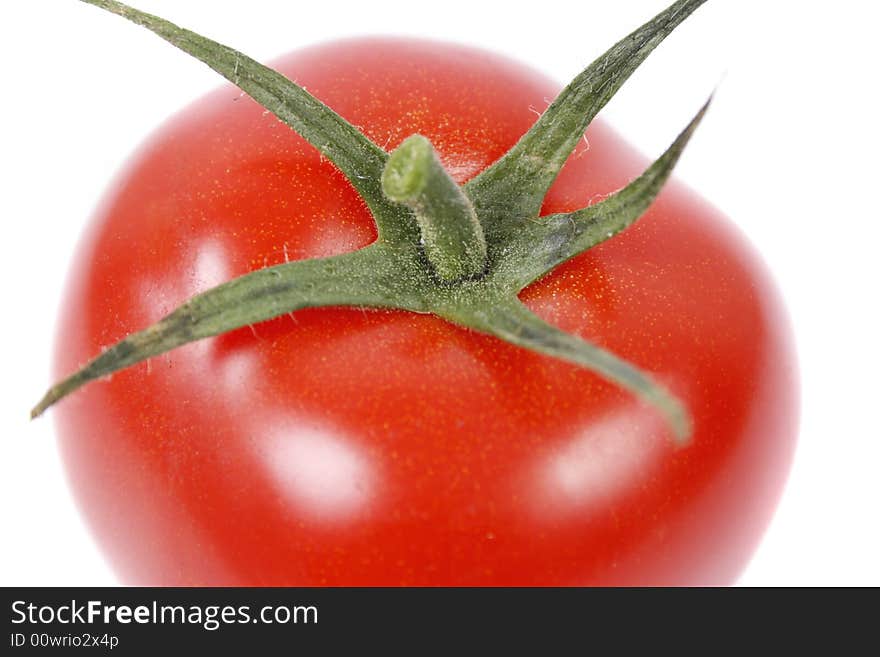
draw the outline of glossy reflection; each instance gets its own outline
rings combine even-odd
[[[374,484],[377,478],[366,455],[342,435],[331,430],[296,425],[288,421],[272,422],[256,423],[255,431],[264,430],[268,426],[277,426],[262,444],[261,455],[273,485],[284,500],[296,513],[305,515],[322,522],[337,522],[361,513],[369,506],[374,494]]]
[[[197,241],[188,247],[182,257],[184,261],[180,266],[172,270],[151,275],[140,283],[139,308],[146,324],[151,324],[160,320],[190,298],[234,278],[229,266],[229,252],[221,241],[213,238],[208,238]],[[171,244],[163,248],[171,248]]]
[[[536,499],[544,501],[535,509],[540,517],[546,517],[548,508],[553,509],[555,515],[571,512],[583,513],[594,507],[607,504],[608,500],[625,494],[659,464],[663,453],[664,431],[658,420],[649,412],[638,413],[629,407],[611,413],[601,420],[593,421],[575,434],[568,442],[555,446],[528,469],[529,488],[536,492]]]

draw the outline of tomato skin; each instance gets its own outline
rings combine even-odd
[[[73,491],[98,542],[124,583],[160,585],[690,585],[731,583],[745,565],[771,516],[791,461],[797,425],[797,378],[788,322],[772,283],[756,255],[728,221],[674,180],[637,225],[556,270],[523,293],[524,302],[553,324],[605,346],[654,374],[686,402],[696,420],[692,446],[675,450],[661,417],[628,394],[587,371],[454,326],[430,315],[339,308],[308,310],[181,348],[84,388],[57,406],[59,442]],[[371,214],[338,172],[304,141],[236,89],[226,86],[177,115],[144,146],[106,197],[80,247],[68,287],[58,338],[56,374],[67,374],[109,344],[153,322],[197,292],[268,264],[353,250],[376,239]],[[274,64],[389,150],[416,131],[431,139],[453,176],[464,182],[501,155],[525,132],[559,86],[519,65],[484,52],[432,42],[370,39],[339,42],[294,53]],[[647,162],[601,122],[595,122],[547,197],[544,212],[572,211],[626,184]]]

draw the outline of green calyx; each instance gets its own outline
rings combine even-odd
[[[705,0],[680,0],[616,44],[576,77],[509,152],[465,185],[459,187],[444,170],[431,143],[420,135],[409,136],[390,156],[339,115],[287,78],[230,48],[113,0],[83,0],[141,25],[215,69],[287,124],[331,160],[368,204],[380,233],[375,243],[354,252],[327,258],[300,260],[251,272],[194,297],[160,321],[110,347],[81,369],[51,388],[30,414],[33,418],[84,384],[187,343],[226,332],[308,307],[349,306],[398,309],[434,314],[456,324],[589,369],[635,394],[663,414],[678,444],[686,444],[692,432],[690,415],[680,401],[638,367],[580,338],[547,324],[517,299],[521,290],[565,261],[607,239],[636,221],[659,193],[708,106],[708,101],[660,158],[629,185],[600,202],[574,212],[539,217],[543,198],[592,119],[654,48]]]

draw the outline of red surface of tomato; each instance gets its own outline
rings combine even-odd
[[[73,490],[98,541],[124,583],[169,585],[361,585],[710,584],[731,582],[743,568],[769,520],[790,463],[796,428],[796,382],[786,318],[764,268],[734,227],[674,180],[636,226],[569,262],[522,293],[525,303],[550,322],[608,348],[654,374],[687,404],[696,422],[691,446],[676,450],[661,416],[629,394],[588,371],[454,326],[430,315],[350,309],[310,309],[175,350],[80,390],[57,407],[60,444]],[[238,90],[228,85],[184,111],[150,139],[111,190],[82,243],[68,287],[58,343],[57,375],[69,373],[106,346],[156,321],[195,293],[265,265],[353,250],[376,239],[371,214],[343,177],[308,144]],[[275,64],[389,150],[416,131],[431,139],[453,176],[464,182],[500,156],[527,130],[559,86],[524,67],[484,52],[444,44],[385,39],[347,41],[301,51]],[[596,121],[546,198],[544,212],[571,211],[621,187],[643,170],[646,160]]]

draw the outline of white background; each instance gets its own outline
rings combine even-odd
[[[738,222],[771,264],[795,323],[803,381],[802,429],[794,468],[774,522],[740,583],[747,585],[880,585],[880,472],[880,431],[877,426],[880,323],[878,319],[880,141],[878,127],[876,26],[880,20],[879,3],[851,0],[830,3],[808,0],[710,0],[651,57],[602,114],[646,153],[657,156],[716,85],[716,103],[679,164],[679,175]],[[47,384],[55,315],[74,242],[108,181],[135,146],[170,113],[220,83],[216,74],[139,28],[73,0],[32,0],[4,4],[0,38],[3,84],[0,108],[0,186],[3,229],[0,290],[3,365],[0,377],[0,496],[3,532],[0,585],[102,585],[116,582],[82,525],[67,489],[55,448],[51,418],[29,423],[26,415]],[[265,60],[303,45],[343,36],[374,33],[421,35],[477,45],[516,57],[564,82],[619,38],[664,7],[667,0],[544,0],[540,3],[443,1],[436,10],[419,9],[423,3],[382,0],[341,2],[138,0],[137,5]]]

